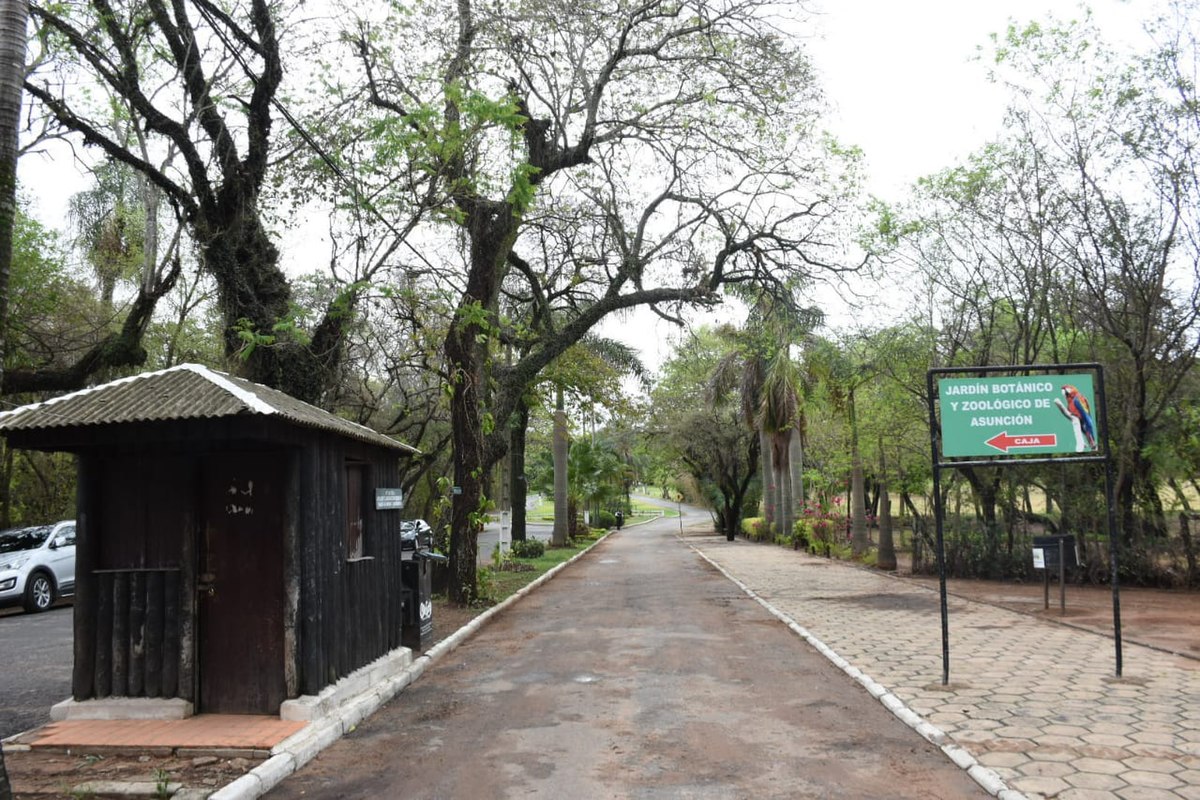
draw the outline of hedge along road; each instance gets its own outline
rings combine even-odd
[[[965,798],[989,796],[957,766],[694,553],[678,538],[679,520],[665,519],[615,533],[543,586],[502,613],[390,703],[273,790],[269,798],[675,798]]]

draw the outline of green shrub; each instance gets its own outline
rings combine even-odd
[[[543,541],[530,538],[512,542],[511,555],[517,558],[533,559],[543,556],[545,552],[545,546]]]
[[[591,521],[590,526],[607,530],[607,529],[616,527],[616,518],[613,512],[605,510],[600,510]]]
[[[478,607],[490,605],[495,602],[492,577],[493,573],[491,569],[485,567],[481,567],[477,569],[475,596],[469,598],[469,605]]]
[[[794,523],[793,532],[790,543],[794,549],[807,549],[814,537],[811,521],[806,519],[799,519]]]
[[[763,517],[753,517],[751,518],[744,518],[742,521],[742,531],[745,536],[752,541],[759,542],[770,542],[774,541],[774,533],[772,528]]]

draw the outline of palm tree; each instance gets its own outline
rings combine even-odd
[[[771,297],[755,297],[748,326],[740,330],[727,327],[719,330],[736,345],[718,364],[710,381],[710,402],[720,402],[735,388],[740,396],[742,416],[748,427],[759,434],[764,514],[768,525],[787,535],[791,534],[803,496],[801,472],[802,450],[803,402],[806,384],[791,357],[792,343],[803,338],[819,324],[822,316],[818,310],[785,307]]]
[[[19,149],[19,124],[23,82],[25,74],[26,36],[29,9],[27,0],[0,0],[0,325],[6,321],[8,286],[12,256],[13,235],[16,217],[16,174]]]
[[[587,439],[581,439],[571,446],[568,461],[568,494],[571,507],[570,518],[573,523],[577,516],[576,511],[581,505],[594,511],[621,494],[625,465],[613,449],[594,443]]]
[[[91,171],[96,183],[94,187],[73,195],[68,201],[69,217],[78,231],[78,241],[99,282],[101,305],[105,312],[111,314],[118,281],[131,277],[143,269],[146,258],[143,252],[147,222],[141,191],[135,171],[120,162],[107,162]],[[153,265],[155,259],[152,254],[149,261]]]
[[[770,439],[772,473],[776,476],[773,504],[780,532],[788,536],[793,532],[795,517],[793,474],[791,467],[791,440],[798,427],[800,399],[798,374],[787,345],[778,348],[768,365],[763,386],[761,403],[758,416],[758,426]]]
[[[25,67],[27,26],[29,10],[27,0],[0,0],[0,331],[7,325],[8,288],[13,252],[13,236],[16,219],[16,173],[19,148],[19,123]],[[0,747],[0,800],[11,800],[12,792],[1,747]],[[0,384],[3,379],[3,365],[6,353],[0,353]]]
[[[792,499],[793,519],[798,519],[804,506],[803,462],[805,418],[803,401],[797,409],[797,422],[791,433],[789,440],[789,463],[791,471],[790,475],[793,494]]]

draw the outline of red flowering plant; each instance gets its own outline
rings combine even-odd
[[[843,500],[839,494],[831,498],[821,493],[816,498],[806,501],[795,527],[795,536],[798,543],[802,541],[806,543],[810,552],[823,552],[828,556],[832,544],[839,530],[847,530],[847,516],[842,508]]]

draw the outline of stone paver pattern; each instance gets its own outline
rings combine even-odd
[[[1125,642],[1122,677],[1116,678],[1114,639],[953,596],[948,599],[950,681],[943,686],[939,595],[923,587],[871,570],[780,548],[708,537],[687,537],[687,542],[895,696],[1026,797],[1065,800],[1200,800],[1200,670],[1188,659]]]

